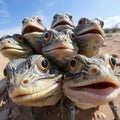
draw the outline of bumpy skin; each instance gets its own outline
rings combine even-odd
[[[115,59],[112,57],[106,54],[107,55],[100,55],[90,58],[84,57],[86,56],[80,55],[78,54],[71,58],[71,59],[69,62],[67,72],[64,79],[63,90],[65,95],[74,102],[76,106],[83,109],[87,109],[91,108],[104,104],[113,100],[120,92],[120,82],[118,79],[118,75],[115,71],[114,69],[115,65]]]
[[[58,31],[62,31],[66,29],[70,29],[73,30],[74,28],[74,24],[72,18],[73,17],[69,14],[61,15],[63,14],[55,14],[53,17],[52,24],[51,25],[51,29],[54,29]]]
[[[104,42],[104,32],[103,28],[104,24],[103,21],[102,21],[99,19],[98,18],[91,20],[87,18],[82,18],[78,21],[78,25],[77,25],[74,30],[76,38],[75,39],[75,40],[78,44],[79,50],[79,54],[82,54],[88,56],[86,57],[91,57],[100,53],[100,49],[102,46]]]
[[[22,22],[22,34],[25,39],[26,39],[33,49],[35,53],[37,53],[41,54],[41,41],[43,33],[47,30],[47,29],[42,20],[37,16],[36,16],[32,18],[24,18]]]
[[[65,60],[67,57],[73,55],[71,54],[75,54],[79,51],[78,50],[76,43],[75,44],[72,40],[74,39],[74,33],[72,32],[73,31],[68,29],[61,32],[57,32],[56,30],[52,29],[50,30],[45,33],[43,39],[44,37],[43,41],[44,39],[42,50],[43,55],[44,55],[49,59],[55,60],[58,65],[63,67],[63,64],[65,64]]]
[[[15,34],[12,36],[8,36],[10,35],[4,36],[2,37],[0,41],[0,52],[6,57],[11,60],[12,59],[25,57],[25,58],[33,54],[33,52],[31,48],[28,44],[29,43],[26,43],[20,34]]]
[[[46,59],[41,55],[34,55],[26,59],[17,59],[13,60],[7,64],[5,71],[4,69],[4,74],[5,74],[8,80],[9,84],[8,90],[9,96],[12,100],[15,103],[19,105],[30,106],[44,106],[53,105],[58,102],[61,97],[62,92],[61,91],[61,83],[62,75],[60,71],[55,67],[55,65],[50,64],[48,60]]]

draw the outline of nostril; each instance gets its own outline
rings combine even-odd
[[[98,73],[98,69],[96,67],[92,67],[89,69],[90,73],[94,73],[92,74]]]
[[[9,39],[7,42],[10,43]]]
[[[93,23],[95,22],[91,22],[91,25],[95,24]]]
[[[64,42],[68,41],[66,40],[68,39],[64,39]]]
[[[29,81],[28,80],[24,80],[21,82],[25,85],[28,84]]]

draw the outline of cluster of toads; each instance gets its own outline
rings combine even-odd
[[[50,29],[48,30],[41,19],[37,16],[32,18],[24,18],[22,22],[22,30],[21,34],[8,35],[4,36],[0,39],[0,52],[6,57],[10,60],[4,69],[4,73],[6,80],[2,86],[0,84],[0,89],[2,93],[0,100],[2,101],[1,105],[4,106],[6,105],[6,100],[8,99],[12,100],[15,104],[30,107],[55,106],[58,102],[60,107],[62,106],[65,113],[65,117],[63,114],[63,119],[70,120],[75,120],[75,111],[76,107],[80,109],[87,109],[94,108],[112,101],[115,99],[120,92],[120,87],[119,74],[115,71],[116,61],[113,57],[107,54],[101,54],[100,51],[101,48],[104,43],[104,29],[103,31],[104,22],[97,18],[91,20],[87,18],[81,18],[76,26],[74,24],[71,15],[67,14],[55,14],[52,21]],[[61,114],[63,112],[60,110]]]

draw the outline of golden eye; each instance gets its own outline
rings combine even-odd
[[[75,34],[71,32],[70,34],[69,32],[70,39],[73,40],[74,40],[75,36]]]
[[[51,34],[48,32],[47,31],[44,35],[44,39],[46,42],[50,40]]]
[[[109,59],[110,63],[111,67],[112,65],[112,69],[114,69],[116,65],[116,59],[114,57],[110,57],[110,61]]]
[[[80,26],[83,26],[85,23],[86,18],[85,20],[85,18],[81,18],[78,22],[79,27]]]
[[[74,72],[77,71],[78,65],[77,60],[76,62],[76,58],[75,60],[74,58],[70,60],[69,64],[69,68],[70,72]]]
[[[49,69],[50,65],[48,60],[46,58],[42,57],[40,57],[37,62],[37,64],[40,70],[44,72],[45,72]]]

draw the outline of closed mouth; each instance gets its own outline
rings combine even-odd
[[[24,50],[21,48],[17,48],[7,47],[3,47],[2,46],[1,51],[6,50]]]
[[[65,46],[58,46],[60,47],[56,47],[45,51],[46,52],[54,51],[63,50],[72,50],[73,52],[73,49]]]

